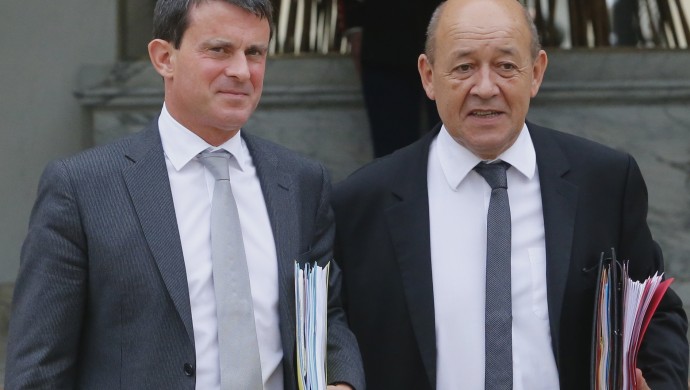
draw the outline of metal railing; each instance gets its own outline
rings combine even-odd
[[[596,47],[625,46],[643,48],[665,48],[676,49],[687,48],[690,41],[690,28],[688,24],[690,1],[686,0],[520,0],[531,9],[544,46],[577,47]]]
[[[338,0],[272,0],[274,8],[275,33],[270,45],[270,55],[299,55],[309,53],[346,53],[348,46],[346,40],[342,38],[337,26],[338,19]],[[118,4],[119,35],[118,40],[118,55],[121,60],[148,60],[147,45],[151,38],[153,10],[156,0],[120,0]]]
[[[678,49],[688,48],[690,41],[690,28],[688,24],[690,0],[520,0],[528,5],[534,17],[545,47],[587,47],[630,46],[644,48],[665,48]],[[338,0],[273,0],[276,31],[270,45],[270,55],[288,55],[346,53],[349,49],[348,44],[338,27]],[[119,6],[120,32],[120,58],[124,60],[147,59],[146,45],[150,39],[152,9],[156,0],[120,0]],[[405,1],[426,1],[422,0],[400,0]],[[393,11],[390,17],[396,17]]]
[[[334,52],[343,53],[347,51],[347,42],[341,35],[337,28],[338,16],[338,0],[274,0],[275,10],[276,33],[270,48],[271,54],[290,54],[297,55],[305,53],[314,53],[325,54]]]

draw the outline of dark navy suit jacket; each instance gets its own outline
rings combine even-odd
[[[430,252],[427,168],[429,145],[440,130],[440,126],[416,143],[378,160],[356,172],[334,189],[333,203],[336,216],[336,260],[341,265],[344,277],[343,300],[351,327],[358,339],[364,363],[367,385],[373,389],[436,389],[436,341]],[[619,259],[630,259],[630,275],[635,280],[641,280],[657,271],[663,272],[663,259],[647,225],[647,191],[638,166],[631,156],[584,139],[527,123],[536,152],[542,198],[545,229],[547,297],[553,351],[562,389],[589,389],[593,308],[597,276],[596,268],[601,252],[616,248]],[[687,389],[688,368],[687,319],[678,296],[670,289],[660,305],[647,331],[639,356],[639,365],[652,389]]]

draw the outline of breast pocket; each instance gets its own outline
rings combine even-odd
[[[546,258],[545,249],[541,248],[530,248],[528,251],[530,264],[532,299],[532,309],[535,315],[539,318],[544,320],[548,319],[547,289],[546,284]]]

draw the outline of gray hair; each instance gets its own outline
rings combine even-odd
[[[189,25],[189,10],[193,7],[209,1],[222,1],[234,5],[251,13],[262,19],[264,18],[269,22],[271,37],[273,33],[273,9],[271,0],[158,0],[155,6],[153,20],[153,39],[161,39],[172,43],[175,48],[179,48],[184,34]]]
[[[432,15],[426,31],[425,53],[430,63],[433,64],[435,57],[435,37],[440,19],[446,4],[446,1],[442,1]],[[523,11],[523,15],[530,31],[531,37],[530,53],[533,59],[536,59],[541,48],[540,39],[536,26],[532,17],[524,4],[520,3]]]

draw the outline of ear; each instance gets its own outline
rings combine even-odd
[[[174,48],[170,42],[160,39],[153,39],[148,45],[149,56],[152,64],[156,71],[164,78],[171,78],[174,72]]]
[[[429,99],[435,100],[435,95],[433,85],[433,67],[428,58],[426,54],[421,54],[418,59],[418,68],[422,83],[424,89]]]
[[[537,94],[541,84],[547,67],[548,61],[547,56],[544,50],[540,50],[534,62],[533,66],[533,70],[531,90],[531,97],[535,97]]]

